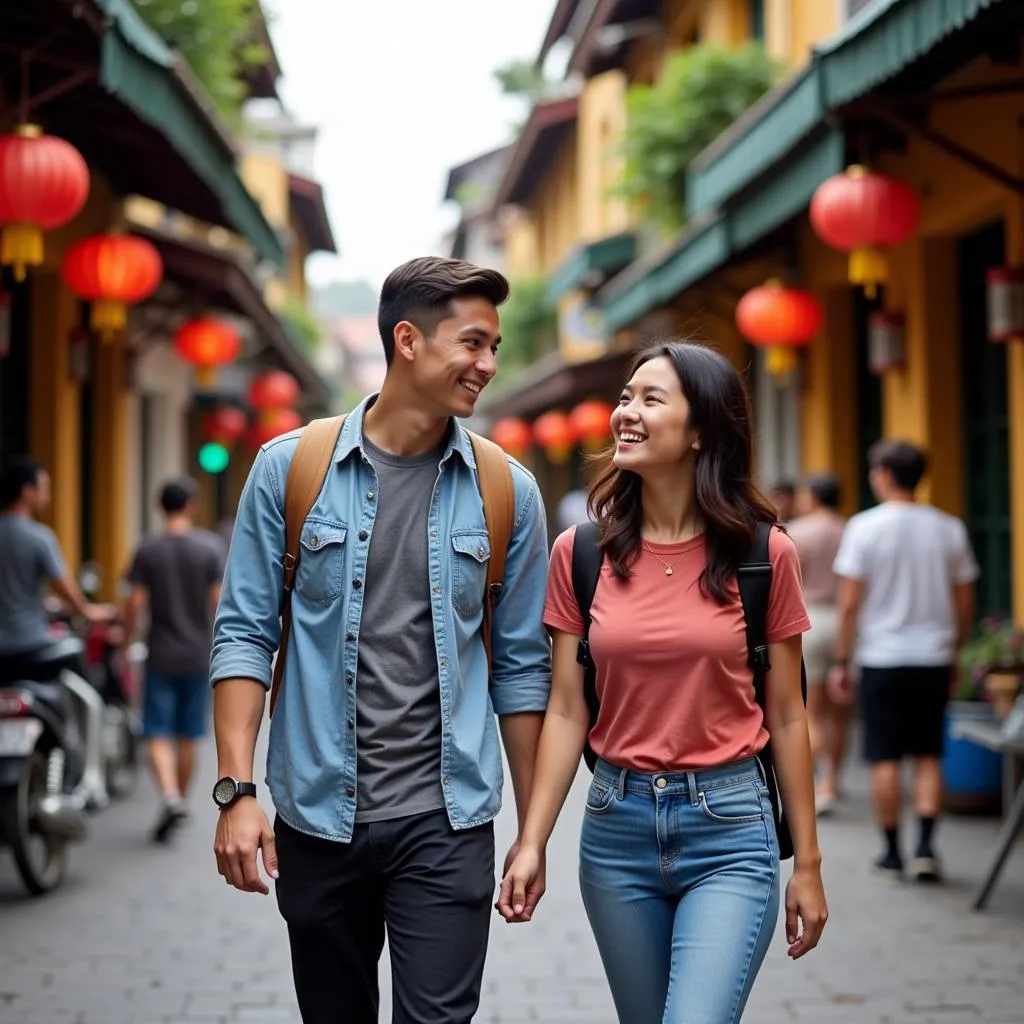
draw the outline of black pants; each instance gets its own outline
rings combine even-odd
[[[297,832],[278,817],[275,828],[280,873],[276,886],[279,909],[288,926],[296,994],[304,1024],[377,1024],[379,1008],[378,968],[386,927],[392,965],[394,1024],[469,1024],[478,1009],[494,891],[494,837],[492,824],[462,831],[452,830],[445,810],[390,821],[357,825],[350,844],[328,841]]]

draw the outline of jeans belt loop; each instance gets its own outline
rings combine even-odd
[[[626,789],[626,785],[628,770],[624,768],[620,770],[618,783],[616,788],[617,796],[620,801],[624,799]]]
[[[697,805],[699,801],[699,798],[697,786],[696,773],[692,771],[686,773],[687,780],[691,805]]]

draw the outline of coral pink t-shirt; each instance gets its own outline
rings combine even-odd
[[[736,599],[724,606],[700,593],[699,578],[707,563],[703,535],[679,545],[649,545],[662,561],[644,549],[625,580],[617,579],[605,559],[591,609],[590,639],[601,711],[589,738],[594,752],[615,766],[646,772],[700,769],[734,762],[756,754],[767,740],[761,709],[756,705],[745,637],[744,618],[735,579],[729,589]],[[771,530],[768,555],[774,568],[766,626],[767,642],[779,642],[806,631],[810,626],[804,603],[798,556],[791,540],[779,530]],[[581,638],[584,629],[571,584],[571,557],[575,534],[574,527],[557,537],[551,555],[544,621],[547,626]],[[666,575],[664,562],[673,566],[673,576]]]

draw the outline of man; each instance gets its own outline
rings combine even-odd
[[[837,635],[835,600],[838,581],[832,568],[844,533],[845,520],[837,511],[841,498],[841,484],[833,474],[817,474],[802,481],[797,496],[798,516],[789,523],[787,529],[796,547],[800,560],[805,600],[812,627],[805,636],[803,649],[808,681],[808,713],[813,754],[818,768],[824,770],[824,777],[817,788],[816,805],[819,816],[831,813],[839,793],[839,776],[845,752],[847,705],[836,703],[829,698],[826,684]]]
[[[869,452],[870,484],[881,505],[850,518],[833,568],[841,578],[838,594],[839,632],[830,682],[836,700],[849,701],[851,694],[850,662],[857,633],[856,661],[860,667],[865,759],[870,763],[876,816],[885,838],[884,852],[873,866],[888,877],[901,877],[904,865],[899,842],[901,762],[905,756],[915,759],[915,808],[919,822],[918,841],[910,872],[919,881],[939,881],[942,874],[932,839],[942,800],[941,756],[943,751],[944,717],[959,649],[968,637],[973,615],[974,585],[978,571],[963,522],[915,499],[915,492],[928,467],[922,450],[906,442],[881,440]]]
[[[212,672],[220,776],[215,798],[222,807],[215,844],[219,872],[242,891],[268,893],[255,862],[258,847],[288,928],[298,1003],[305,1023],[377,1024],[377,967],[387,929],[394,982],[395,1019],[405,1022],[471,1022],[478,1006],[494,885],[493,819],[499,810],[503,771],[493,714],[498,714],[522,827],[550,679],[549,644],[542,625],[547,549],[544,508],[534,478],[513,461],[516,516],[492,628],[493,674],[490,680],[480,631],[489,544],[470,439],[455,417],[469,417],[494,372],[500,338],[497,308],[509,294],[502,275],[455,260],[421,257],[394,270],[382,286],[378,318],[388,368],[381,393],[364,400],[345,420],[325,484],[306,522],[291,601],[292,622],[281,692],[269,741],[268,781],[277,816],[273,832],[249,782],[279,628],[285,544],[284,487],[300,431],[279,438],[260,449],[241,498],[215,630]]]
[[[776,483],[771,492],[770,498],[781,523],[786,524],[794,517],[796,501],[796,487],[794,483],[788,480],[783,480]]]
[[[164,484],[158,500],[166,520],[163,534],[142,540],[127,576],[132,588],[125,604],[124,643],[130,645],[143,612],[148,607],[147,661],[143,699],[143,725],[151,771],[162,798],[152,837],[155,842],[166,842],[186,815],[186,800],[195,770],[197,741],[206,734],[209,703],[210,628],[222,578],[225,548],[219,536],[195,527],[197,486],[193,480],[184,477]]]
[[[33,519],[48,508],[50,497],[50,477],[42,464],[26,455],[11,460],[0,473],[0,657],[17,657],[42,648],[50,643],[49,620],[45,604],[45,593],[48,585],[81,616],[91,622],[107,621],[112,613],[111,606],[91,603],[84,596],[68,570],[58,541],[52,530]]]

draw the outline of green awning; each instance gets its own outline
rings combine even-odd
[[[792,79],[765,96],[690,165],[687,180],[687,208],[695,216],[719,206],[752,183],[791,152],[819,126],[827,114],[865,94],[928,53],[946,37],[962,29],[985,10],[1013,0],[878,0],[853,16],[833,38],[815,49],[810,63]]]
[[[236,166],[236,155],[203,91],[163,41],[145,23],[128,0],[94,0],[106,16],[107,24],[102,41],[100,75],[101,85],[134,112],[136,116],[158,130],[218,198],[225,224],[233,228],[253,245],[261,257],[282,267],[284,260],[282,243],[240,178]]]
[[[546,297],[549,304],[553,306],[564,296],[579,287],[598,287],[604,280],[630,264],[636,256],[636,236],[631,233],[621,233],[598,241],[578,246],[552,274],[547,287]]]
[[[797,151],[783,169],[760,187],[745,194],[722,209],[711,211],[687,227],[674,243],[644,266],[632,268],[608,287],[602,295],[608,329],[614,331],[636,322],[640,317],[671,301],[687,289],[729,262],[730,258],[742,252],[805,209],[820,181],[843,169],[844,139],[841,129],[826,129],[817,133]]]

